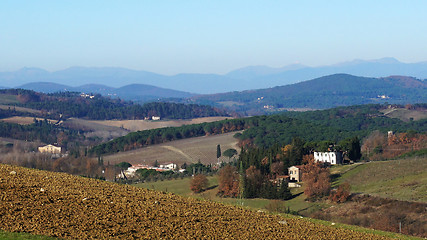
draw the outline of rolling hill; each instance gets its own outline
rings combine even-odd
[[[68,91],[72,92],[93,93],[98,93],[105,96],[109,96],[114,98],[118,97],[125,100],[139,101],[142,102],[152,101],[156,101],[160,99],[171,98],[184,98],[193,96],[193,94],[186,92],[163,88],[157,87],[151,85],[141,84],[132,84],[124,86],[117,88],[107,86],[99,84],[87,84],[80,86],[76,87],[72,87],[67,85],[59,84],[51,82],[33,82],[22,85],[17,88],[19,88],[36,91],[37,92],[47,93],[64,92]]]
[[[108,239],[171,239],[180,238],[261,239],[309,239],[313,238],[326,239],[388,239],[387,237],[331,226],[327,226],[311,222],[304,219],[288,218],[221,204],[213,202],[181,197],[176,195],[91,179],[60,173],[56,173],[11,166],[0,164],[0,229],[12,232],[26,232],[62,238],[77,239],[89,239],[93,238]]]
[[[321,109],[339,106],[343,106],[376,103],[398,103],[402,104],[411,103],[421,103],[427,101],[427,82],[410,77],[398,76],[394,76],[382,78],[371,78],[361,77],[345,74],[337,74],[326,76],[294,84],[265,89],[208,95],[201,95],[190,98],[194,102],[227,107],[236,111],[245,112],[250,115],[283,110],[290,108],[302,108]]]
[[[338,179],[340,183],[346,182],[350,183],[352,192],[357,193],[366,193],[385,198],[397,199],[403,201],[412,201],[424,203],[427,203],[427,195],[425,194],[427,191],[427,156],[419,156],[421,157],[406,158],[408,159],[402,158],[396,160],[386,161],[377,161],[361,164],[345,166],[338,166],[332,169],[334,172],[341,172],[340,177]]]
[[[205,165],[217,163],[216,152],[217,144],[220,144],[222,151],[230,148],[234,148],[239,151],[237,146],[238,140],[232,136],[236,133],[234,132],[224,134],[198,137],[193,138],[176,140],[171,142],[154,145],[130,151],[122,152],[103,156],[104,161],[112,164],[116,164],[125,161],[131,163],[132,165],[141,164],[147,164],[152,165],[156,160],[162,163],[171,161],[180,166],[184,163],[196,163],[199,161]],[[226,156],[221,156],[219,160],[221,162],[228,162],[229,160]]]

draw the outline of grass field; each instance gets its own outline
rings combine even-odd
[[[412,158],[368,163],[362,164],[333,167],[332,173],[342,172],[342,176],[338,178],[336,183],[349,182],[351,185],[351,191],[367,193],[378,196],[400,200],[410,201],[427,202],[427,157],[416,157]]]
[[[16,95],[4,94],[0,94],[0,104],[10,104],[19,103],[19,102]]]
[[[165,162],[173,162],[177,164],[190,163],[196,163],[200,160],[202,164],[217,163],[216,152],[217,144],[220,144],[222,152],[229,148],[234,148],[239,151],[240,150],[236,145],[238,141],[232,136],[237,132],[233,132],[224,134],[207,136],[185,139],[154,145],[130,151],[120,152],[116,154],[104,156],[104,162],[117,163],[125,161],[134,164],[153,164],[156,160],[160,163]],[[220,161],[228,162],[228,157],[221,157]]]
[[[18,112],[27,112],[36,114],[40,114],[42,112],[39,110],[28,108],[6,105],[0,105],[0,109],[8,110],[9,109],[16,110]]]
[[[275,200],[261,199],[257,198],[253,199],[222,198],[216,195],[218,190],[217,186],[218,184],[217,176],[208,176],[209,183],[208,190],[198,194],[194,194],[189,188],[191,179],[189,177],[181,179],[141,183],[135,184],[135,186],[164,192],[169,192],[184,196],[210,200],[227,204],[246,207],[254,209],[265,209]],[[307,215],[312,212],[329,205],[322,203],[305,202],[305,196],[302,194],[305,188],[295,188],[291,190],[296,197],[290,200],[284,201],[280,201],[280,205],[285,208],[288,208],[292,211],[300,214]]]
[[[333,223],[333,227],[346,229],[351,230],[358,232],[362,232],[367,233],[374,234],[391,238],[399,239],[404,240],[420,240],[425,238],[423,238],[418,237],[405,235],[391,232],[384,231],[361,227],[360,226],[344,224],[335,222]],[[317,224],[321,224],[327,226],[331,226],[333,222],[329,221],[326,221],[318,219],[310,218],[306,218],[307,221],[313,222]]]
[[[394,108],[392,109],[387,109],[381,110],[382,114],[383,112],[385,116],[392,118],[397,118],[401,120],[407,122],[411,120],[409,119],[413,119],[415,121],[422,119],[427,118],[427,111],[410,110],[403,108]]]
[[[46,236],[34,235],[27,233],[9,232],[5,232],[0,230],[0,240],[49,240],[58,239],[56,238]]]

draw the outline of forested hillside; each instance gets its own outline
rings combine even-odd
[[[280,86],[272,88],[210,95],[203,95],[192,97],[191,101],[195,103],[212,105],[217,106],[223,106],[248,115],[260,114],[280,111],[289,108],[325,109],[340,106],[346,106],[363,104],[386,103],[384,102],[400,104],[427,102],[427,82],[409,77],[397,76],[382,78],[373,78],[359,77],[346,74],[336,74],[319,78],[290,85]]]
[[[122,119],[143,119],[147,117],[157,116],[162,118],[171,119],[187,119],[200,117],[217,116],[228,116],[227,112],[208,106],[204,106],[193,104],[186,104],[162,102],[157,102],[147,103],[143,105],[135,104],[133,102],[107,98],[100,95],[82,94],[74,92],[66,92],[47,94],[40,93],[28,90],[16,89],[10,89],[6,90],[0,90],[0,96],[15,96],[16,102],[12,106],[20,106],[40,110],[44,113],[44,117],[59,119],[61,115],[66,118],[71,117],[83,118],[97,120]],[[9,112],[10,117],[14,114],[11,110]]]
[[[289,143],[294,136],[298,136],[303,138],[307,141],[327,140],[337,142],[348,137],[357,136],[361,138],[365,137],[371,132],[375,130],[379,130],[383,132],[391,131],[398,132],[404,132],[411,130],[418,132],[427,132],[427,119],[423,119],[416,121],[404,122],[398,119],[385,117],[379,110],[385,106],[377,104],[375,105],[364,105],[345,107],[340,107],[331,109],[314,111],[300,112],[288,112],[278,115],[272,115],[264,118],[257,127],[251,128],[244,132],[240,137],[241,140],[253,139],[253,143],[258,146],[270,146],[275,143]],[[292,125],[284,121],[282,121],[288,117],[292,118],[297,124]]]
[[[323,141],[338,142],[355,136],[362,138],[366,136],[373,130],[390,131],[401,132],[411,130],[418,132],[423,132],[427,131],[427,119],[423,119],[418,121],[404,122],[398,119],[394,119],[385,117],[377,111],[383,106],[379,105],[363,105],[361,106],[344,107],[319,111],[300,113],[287,113],[279,115],[264,116],[218,121],[220,122],[197,124],[174,128],[165,128],[135,132],[100,145],[93,148],[90,152],[98,154],[105,154],[134,149],[148,145],[170,141],[183,138],[216,134],[245,129],[243,133],[237,135],[242,145],[253,145],[258,147],[267,148],[276,144],[290,144],[293,138],[298,137],[308,142],[318,142]]]
[[[70,142],[83,141],[85,138],[81,131],[66,129],[50,123],[46,120],[42,121],[35,120],[34,124],[24,125],[12,123],[7,123],[0,121],[0,137],[10,138],[19,140],[32,141],[39,141],[45,143],[52,144],[56,143],[60,146],[64,147]]]

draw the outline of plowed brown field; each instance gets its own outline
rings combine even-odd
[[[29,169],[0,164],[0,228],[6,231],[18,231],[74,239],[199,239],[203,238],[210,239],[387,239],[379,236],[315,224],[308,221],[297,219],[288,219],[264,213],[260,213],[212,202],[199,200],[122,185],[64,174]]]

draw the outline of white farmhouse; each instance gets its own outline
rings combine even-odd
[[[38,151],[42,153],[59,154],[61,153],[61,147],[57,147],[50,144],[49,145],[43,146],[42,147],[38,147]]]
[[[300,182],[302,178],[300,177],[302,176],[301,167],[299,166],[292,166],[288,168],[288,172],[290,181]]]
[[[315,161],[323,162],[328,163],[332,165],[338,164],[342,164],[343,158],[343,156],[341,152],[314,152],[314,157]]]
[[[161,164],[159,166],[160,168],[172,170],[176,169],[177,165],[173,163],[169,162],[171,163],[167,163]]]

